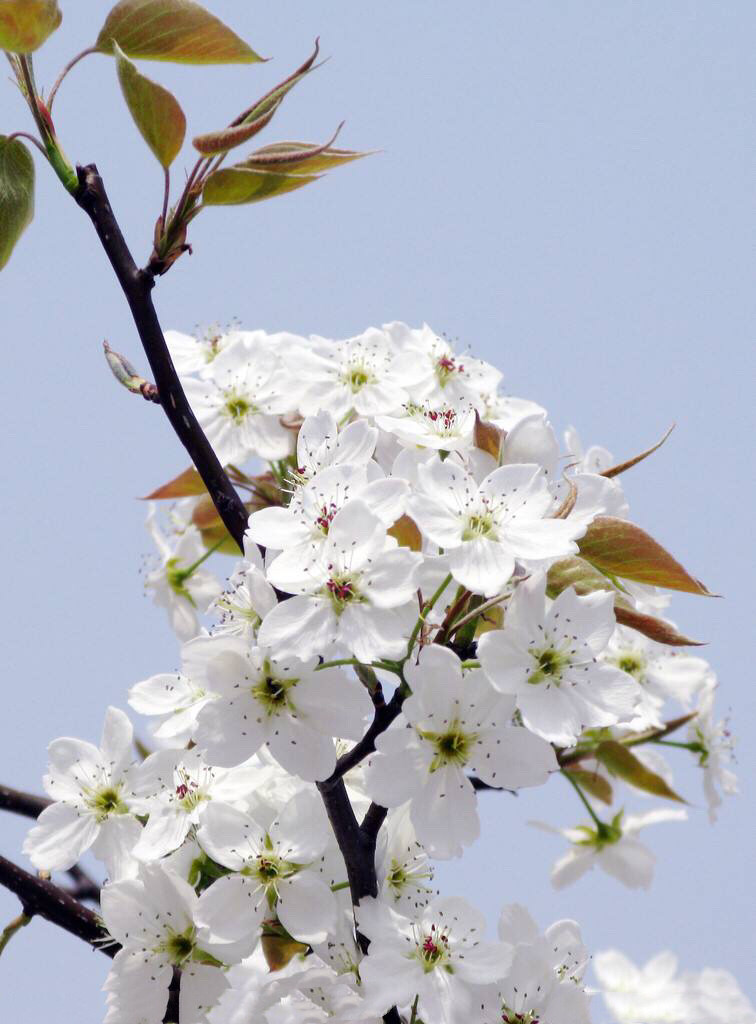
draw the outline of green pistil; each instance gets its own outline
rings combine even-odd
[[[538,668],[530,674],[527,681],[533,685],[548,681],[558,685],[561,680],[561,673],[570,660],[559,651],[553,648],[549,648],[542,651],[531,651],[532,655],[537,662]]]
[[[355,366],[350,369],[345,375],[345,381],[353,393],[359,392],[370,380],[370,375],[363,367]]]
[[[494,528],[493,519],[490,513],[469,515],[462,535],[463,542],[494,534]]]
[[[191,926],[181,933],[170,932],[156,952],[163,952],[167,954],[171,962],[176,966],[181,966],[193,957],[195,949],[196,929]]]
[[[627,652],[616,659],[616,664],[620,669],[638,680],[641,679],[644,673],[644,659],[639,655],[631,652]]]
[[[165,569],[167,581],[172,590],[179,596],[183,597],[195,607],[195,602],[191,594],[184,584],[192,573],[185,568],[180,568],[177,558],[171,558],[166,563]]]
[[[95,812],[98,820],[103,820],[111,815],[128,813],[128,808],[121,799],[120,792],[120,786],[114,786],[96,792],[90,800],[89,805]]]
[[[457,723],[452,723],[449,731],[442,733],[422,732],[422,737],[433,744],[436,752],[430,767],[430,771],[435,771],[448,764],[463,766],[468,762],[471,745],[475,738],[473,734],[463,732],[457,727]]]
[[[354,603],[361,603],[363,599],[359,594],[355,587],[355,582],[352,577],[344,575],[334,575],[329,578],[325,585],[326,591],[331,600],[337,615],[343,611],[347,604]]]
[[[267,664],[264,668],[264,677],[252,689],[252,695],[266,710],[269,716],[277,714],[287,708],[292,708],[288,693],[288,690],[299,680],[290,678],[284,679],[277,678],[271,674]]]
[[[252,409],[251,404],[244,398],[237,396],[230,396],[226,402],[225,409],[232,420],[237,423],[243,420],[249,413]]]
[[[502,1012],[502,1020],[503,1024],[539,1024],[540,1018],[535,1011],[529,1011],[526,1013],[518,1013],[509,1009],[508,1007],[504,1006]]]

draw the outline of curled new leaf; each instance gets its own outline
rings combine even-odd
[[[621,778],[634,787],[648,793],[683,803],[687,802],[671,789],[662,777],[649,769],[629,750],[619,742],[612,740],[602,742],[597,746],[596,757],[612,774]]]
[[[119,82],[128,108],[135,123],[145,141],[163,167],[168,168],[175,158],[183,144],[186,128],[186,119],[178,102],[168,90],[142,75],[115,43],[114,51]]]
[[[635,524],[614,517],[600,516],[593,521],[578,544],[581,556],[603,572],[638,582],[706,596],[712,596],[704,584],[690,575],[661,545]]]
[[[319,179],[317,175],[297,176],[250,170],[238,167],[217,170],[209,175],[203,187],[203,202],[207,205],[232,205],[259,202],[297,189]]]
[[[603,471],[600,475],[609,478],[619,475],[639,463],[659,449],[666,441],[674,428],[675,424],[672,424],[661,439],[655,444],[641,453],[625,461]]]
[[[283,142],[270,144],[254,152],[242,162],[243,166],[252,169],[280,171],[297,174],[325,171],[371,154],[364,152],[352,151],[332,148],[332,139],[322,145],[299,142]]]
[[[200,475],[194,467],[190,467],[175,478],[145,496],[143,500],[160,500],[175,499],[206,494],[206,489]]]
[[[313,69],[315,60],[319,52],[319,40],[316,40],[313,52],[307,60],[289,76],[267,93],[259,100],[240,114],[232,123],[231,128],[257,119],[272,109],[277,108],[281,101],[289,91]]]
[[[41,46],[62,22],[62,14],[58,7],[57,0],[0,0],[0,49],[11,52],[26,54],[34,51]]]
[[[580,786],[584,790],[607,805],[611,805],[613,797],[612,787],[608,780],[597,772],[577,766],[573,766],[564,769]]]
[[[192,144],[203,156],[212,156],[229,150],[246,142],[262,130],[272,119],[281,101],[280,98],[277,103],[254,120],[226,128],[222,130],[205,134],[194,138]]]
[[[218,19],[192,0],[121,0],[110,12],[98,36],[95,46],[99,52],[113,55],[115,43],[130,57],[203,65],[207,64],[252,63],[264,60],[232,31]]]
[[[34,208],[34,191],[35,173],[33,159],[25,145],[18,140],[0,136],[0,271],[7,263],[18,240],[33,218]]]
[[[621,598],[615,598],[615,615],[617,623],[631,628],[657,642],[671,646],[703,646],[701,642],[694,641],[681,633],[669,622],[637,611]]]

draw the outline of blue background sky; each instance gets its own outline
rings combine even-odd
[[[677,785],[692,802],[689,824],[659,826],[645,834],[660,859],[653,888],[640,896],[595,873],[561,894],[551,891],[547,870],[563,846],[526,828],[531,817],[568,825],[581,820],[579,807],[560,780],[515,799],[489,794],[482,802],[485,841],[440,871],[442,884],[488,908],[492,923],[502,902],[523,900],[543,925],[563,915],[580,919],[589,948],[617,945],[638,961],[671,946],[689,969],[718,964],[733,970],[752,999],[754,871],[754,663],[752,634],[754,233],[756,20],[751,2],[541,2],[416,0],[378,4],[317,0],[259,5],[210,0],[209,6],[272,61],[269,65],[204,70],[145,63],[143,71],[176,90],[195,134],[219,127],[302,61],[318,34],[331,61],[291,95],[262,140],[324,140],[344,117],[341,145],[383,151],[294,195],[245,209],[210,211],[191,228],[195,252],[158,283],[157,304],[165,326],[183,329],[238,317],[245,326],[343,337],[388,320],[427,321],[502,368],[509,391],[545,404],[558,431],[572,421],[584,437],[625,458],[653,442],[674,419],[678,427],[662,452],[624,478],[633,516],[724,599],[675,598],[672,614],[685,633],[711,642],[707,652],[721,679],[720,712],[731,711],[738,744],[742,796],[727,803],[715,828],[707,824],[698,775],[678,758]],[[38,792],[49,740],[65,733],[97,740],[106,704],[125,706],[126,689],[137,679],[177,666],[177,646],[163,617],[142,594],[139,569],[148,546],[137,497],[185,467],[187,459],[159,410],[116,389],[101,356],[102,339],[146,366],[124,303],[87,219],[40,164],[36,219],[0,280],[5,358],[2,382],[4,699],[0,730],[0,779]],[[97,161],[128,239],[144,261],[160,200],[161,173],[127,117],[109,58],[92,57],[74,71],[55,105],[60,136],[73,160]],[[86,1024],[102,1020],[106,961],[76,940],[37,920],[11,943],[0,964],[0,1009],[12,1024],[37,1024],[60,1016]],[[38,80],[49,85],[66,58],[94,40],[106,5],[63,1],[64,26],[37,58]],[[28,117],[9,83],[0,99],[0,131],[28,128]],[[26,822],[0,817],[0,853],[17,858]],[[16,916],[17,902],[2,891],[0,920]]]

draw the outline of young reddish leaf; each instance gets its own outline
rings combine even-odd
[[[35,172],[33,160],[27,147],[17,139],[13,139],[0,135],[0,271],[8,261],[17,242],[33,218]]]
[[[406,515],[402,515],[387,531],[389,535],[395,538],[400,546],[409,548],[414,551],[422,551],[422,536],[418,527],[413,519]]]
[[[257,119],[272,109],[276,109],[287,93],[313,69],[314,62],[319,52],[319,40],[316,40],[313,52],[307,60],[289,76],[244,111],[230,125],[234,127]]]
[[[669,623],[650,615],[641,613],[634,609],[626,602],[618,596],[615,600],[615,616],[618,623],[633,629],[657,642],[673,646],[702,646],[706,644],[694,641],[682,634],[673,626]]]
[[[207,64],[252,63],[264,60],[218,19],[192,0],[121,0],[110,12],[98,36],[95,46],[99,52],[112,55],[114,41],[129,57],[202,65]]]
[[[501,446],[506,435],[501,429],[494,424],[482,419],[476,410],[475,414],[474,443],[478,449],[488,453],[498,462],[500,456]]]
[[[713,596],[703,583],[691,576],[661,545],[635,524],[614,517],[600,516],[593,521],[578,545],[582,557],[604,572],[634,581],[705,596]]]
[[[221,519],[209,494],[205,494],[197,503],[192,514],[192,522],[199,529],[205,548],[213,548],[222,553],[238,555],[239,551],[238,546],[229,533],[226,527]],[[252,511],[259,507],[246,504],[247,511]]]
[[[145,496],[142,500],[165,500],[206,494],[206,488],[197,470],[193,467],[189,467],[172,480]]]
[[[58,7],[57,0],[0,0],[0,49],[11,52],[26,54],[32,52],[42,45],[59,26],[62,20],[62,14]]]
[[[192,144],[203,156],[212,156],[229,150],[244,143],[257,134],[268,124],[273,117],[281,101],[280,99],[275,105],[255,119],[217,131],[194,137]]]
[[[571,766],[563,770],[570,774],[580,786],[584,790],[607,805],[611,805],[613,798],[613,790],[608,780],[597,772],[588,770],[578,766]]]
[[[611,478],[620,474],[631,468],[639,463],[659,449],[666,441],[676,425],[672,424],[661,439],[651,447],[638,455],[607,469],[600,474],[605,477]]]
[[[611,740],[600,743],[596,750],[596,756],[612,774],[621,778],[636,788],[646,792],[682,803],[687,802],[671,789],[662,777],[649,769],[626,747],[616,741]]]
[[[295,176],[250,170],[238,167],[233,167],[212,172],[205,182],[203,190],[203,202],[207,205],[228,205],[254,203],[292,191],[319,179],[319,175]]]
[[[299,142],[283,142],[270,144],[252,153],[241,165],[250,169],[282,171],[288,173],[299,174],[325,171],[372,154],[368,152],[361,152],[338,149],[331,146],[333,139],[322,145]]]
[[[114,51],[119,82],[128,108],[135,123],[145,141],[161,165],[168,169],[183,145],[186,128],[186,119],[178,102],[168,90],[142,75],[115,43]]]

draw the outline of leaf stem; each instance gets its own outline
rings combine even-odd
[[[47,102],[47,108],[51,111],[55,97],[64,79],[74,66],[87,56],[91,54],[99,52],[96,46],[92,46],[87,48],[72,58],[64,67],[60,73],[51,90]]]
[[[161,220],[164,231],[167,216],[170,190],[170,169],[166,166],[164,169],[164,191]]]
[[[442,582],[430,599],[425,602],[415,625],[409,639],[407,650],[407,656],[410,656],[418,636],[426,620],[428,614],[433,608],[452,580],[452,576],[450,572]]]
[[[604,831],[606,827],[604,823],[599,819],[581,787],[575,779],[570,773],[562,771],[561,773],[570,783],[576,791],[598,829],[600,834]]]
[[[2,954],[11,938],[24,927],[29,924],[32,918],[23,912],[7,925],[0,934],[0,955]]]
[[[505,592],[489,599],[465,615],[453,624],[453,628],[449,631],[448,636],[449,639],[461,628],[481,615],[491,608],[506,600],[510,593]]]
[[[8,136],[8,142],[16,138],[23,137],[35,145],[45,158],[47,158],[47,152],[43,145],[35,136],[23,131],[17,131]]]

